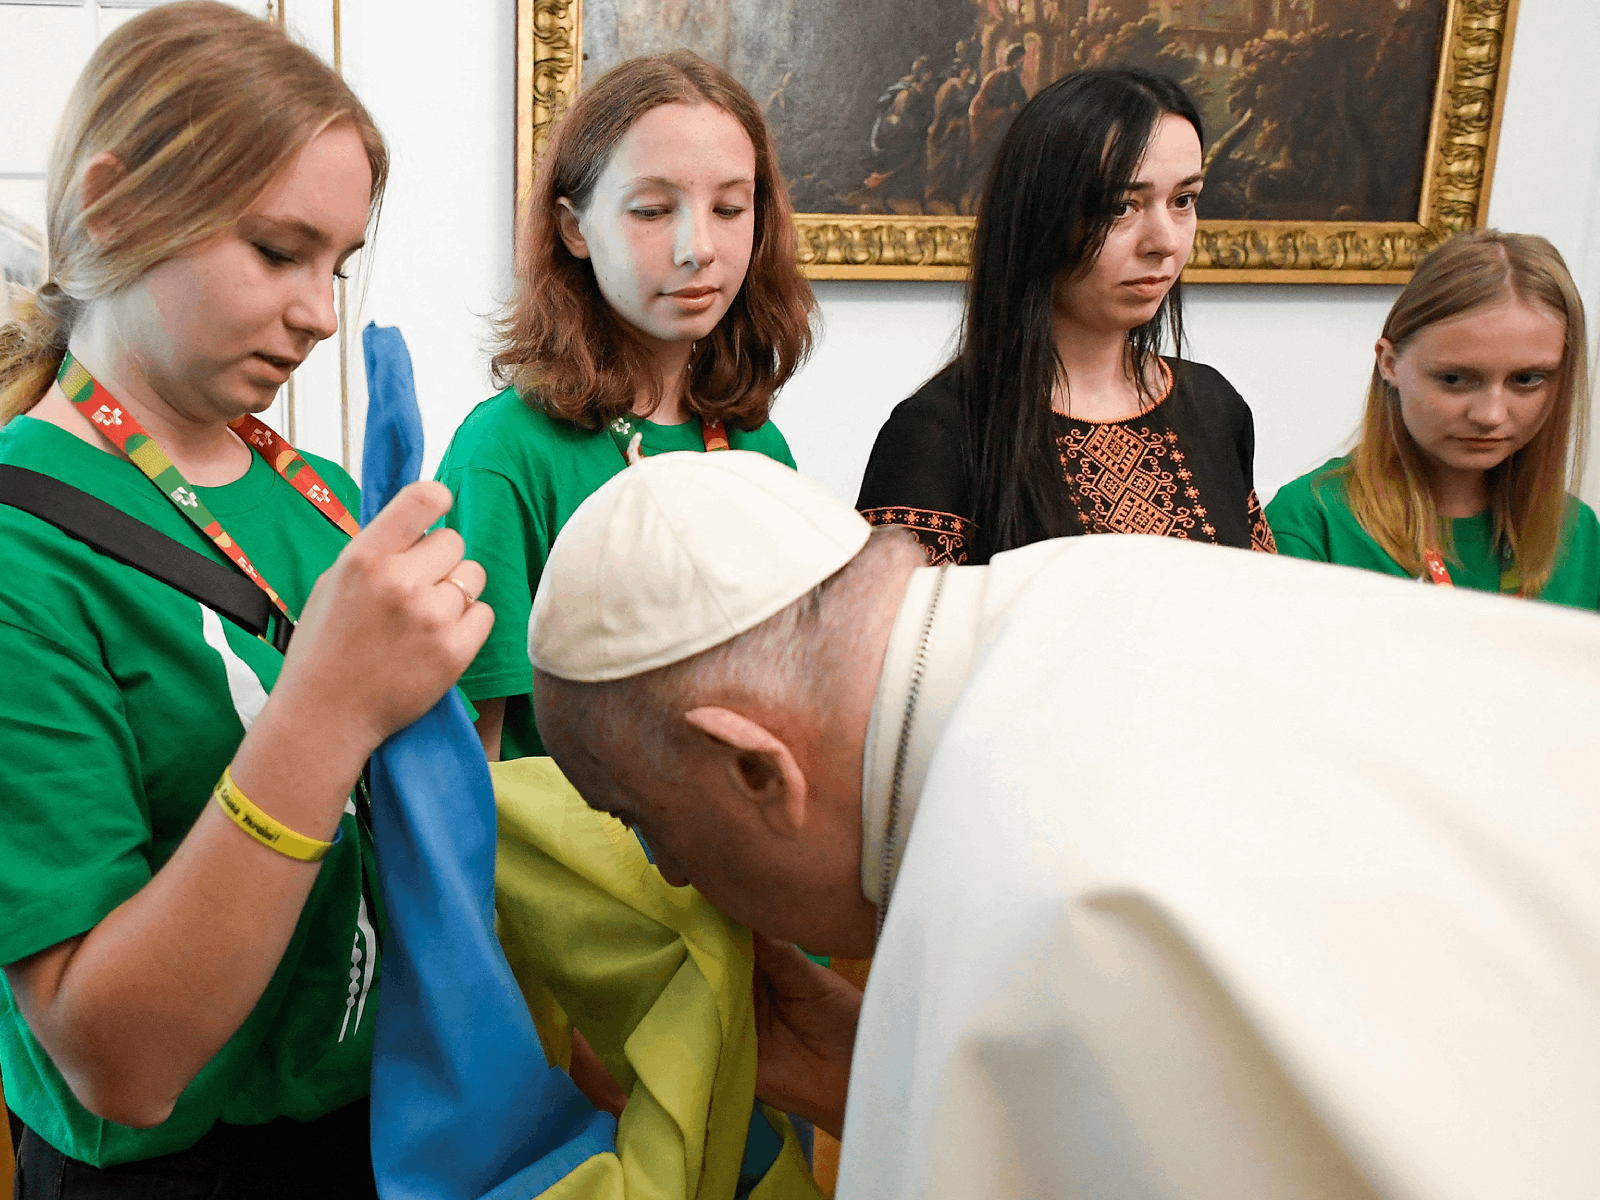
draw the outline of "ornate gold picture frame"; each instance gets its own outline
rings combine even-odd
[[[1283,178],[1294,150],[1271,137],[1281,126],[1221,106],[1240,99],[1238,80],[1259,63],[1291,61],[1324,44],[1359,49],[1361,30],[1336,24],[1354,0],[926,0],[927,10],[948,20],[966,13],[975,21],[973,36],[956,41],[950,66],[928,67],[932,55],[921,55],[875,99],[879,115],[870,121],[873,152],[879,151],[880,133],[940,72],[977,90],[1010,64],[1025,84],[1059,76],[1061,64],[1132,61],[1142,47],[1193,69],[1213,109],[1238,122],[1215,137],[1208,149],[1208,173],[1247,160],[1262,178]],[[1431,111],[1409,136],[1426,150],[1409,167],[1416,212],[1406,220],[1410,205],[1381,219],[1203,219],[1184,279],[1192,282],[1404,283],[1425,251],[1454,232],[1483,223],[1487,209],[1518,0],[1390,0],[1399,15],[1434,21],[1437,49],[1418,62],[1432,66]],[[962,279],[966,272],[974,219],[958,211],[971,197],[937,205],[954,211],[797,212],[801,266],[812,279]],[[519,214],[553,125],[581,84],[584,55],[584,0],[517,0],[516,182]],[[795,21],[807,6],[836,7],[843,0],[678,0],[640,10],[683,10],[702,37],[709,27],[725,47],[743,9],[747,20]],[[894,173],[874,170],[857,190],[839,198],[889,206],[888,188],[872,189]],[[604,0],[604,13],[615,23],[619,10],[645,0]],[[792,70],[765,102],[784,105]],[[1414,71],[1406,78],[1426,102],[1428,82]],[[849,0],[848,9],[871,11],[871,1]],[[965,115],[965,96],[946,108]],[[1279,71],[1280,91],[1296,77]],[[1353,92],[1374,105],[1382,97]],[[1237,190],[1244,197],[1257,179]]]

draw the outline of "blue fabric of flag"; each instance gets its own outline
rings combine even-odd
[[[411,357],[398,327],[378,327],[374,321],[363,330],[362,340],[367,379],[368,403],[363,444],[361,522],[364,526],[403,486],[418,479],[423,455],[424,433],[416,394]]]
[[[371,760],[372,821],[385,922],[372,1081],[372,1153],[379,1191],[384,1200],[482,1200],[538,1195],[594,1155],[615,1151],[616,1121],[594,1108],[562,1070],[548,1066],[531,1017],[494,932],[495,797],[483,751],[461,697],[453,688],[427,715],[383,743]],[[363,464],[363,523],[419,474],[422,440],[409,359],[399,331],[369,325],[363,336],[369,378],[369,414]]]
[[[493,910],[496,827],[493,788],[480,745],[459,695],[452,690],[431,712],[384,743],[371,761],[373,823],[385,920],[372,1084],[372,1149],[380,1195],[386,1200],[474,1200],[487,1196],[537,1196],[590,1157],[615,1150],[616,1119],[593,1108],[564,1071],[548,1066],[527,1007],[495,935]]]

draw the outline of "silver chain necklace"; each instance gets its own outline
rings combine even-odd
[[[948,564],[941,567],[936,577],[917,646],[896,753],[888,800],[888,815],[880,864],[880,885],[875,937],[880,939],[889,906],[894,875],[893,869],[900,832],[901,794],[909,750],[910,736],[933,633],[937,608],[948,568]]]

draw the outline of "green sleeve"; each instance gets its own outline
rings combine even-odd
[[[124,715],[122,693],[107,670],[28,630],[0,622],[0,656],[8,683],[0,697],[0,804],[6,834],[0,840],[0,962],[6,965],[89,930],[114,908],[140,890],[150,877],[151,826],[138,769],[139,751]]]
[[[769,421],[748,434],[736,430],[730,440],[731,448],[759,452],[793,469],[797,467],[786,440],[773,422]]]
[[[459,684],[464,695],[474,701],[528,694],[533,684],[527,649],[527,633],[534,587],[543,570],[551,540],[535,507],[513,481],[494,471],[469,466],[441,474],[441,480],[451,487],[456,499],[444,522],[464,538],[466,556],[483,565],[487,579],[481,598],[496,615],[491,633]]]
[[[1600,521],[1591,507],[1573,496],[1569,501],[1569,522],[1560,556],[1549,580],[1539,599],[1591,611],[1600,611]]]
[[[1307,560],[1332,562],[1327,513],[1310,485],[1309,477],[1302,477],[1283,486],[1266,507],[1265,515],[1280,554]]]

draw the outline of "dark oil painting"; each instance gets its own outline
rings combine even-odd
[[[1037,90],[1071,71],[1100,65],[1133,64],[1176,78],[1196,97],[1205,125],[1207,182],[1201,215],[1220,220],[1416,221],[1447,0],[584,0],[583,70],[586,80],[627,57],[684,46],[723,66],[751,89],[773,125],[797,212],[843,214],[970,214],[988,161],[1017,111]]]

